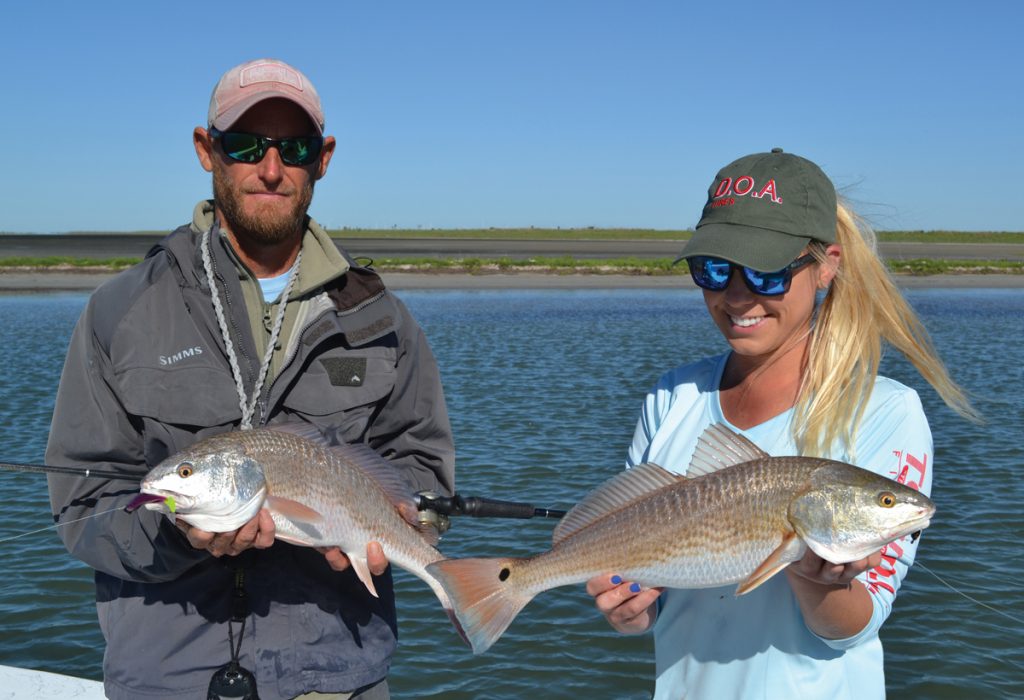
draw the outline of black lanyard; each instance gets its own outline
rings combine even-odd
[[[239,660],[245,625],[249,612],[248,600],[245,588],[245,569],[241,566],[232,566],[234,573],[234,589],[231,602],[231,615],[228,621],[229,643],[231,654],[231,661],[219,669],[212,676],[208,690],[207,700],[259,700],[255,676],[241,665]],[[238,639],[236,645],[234,631],[234,624],[239,624]]]

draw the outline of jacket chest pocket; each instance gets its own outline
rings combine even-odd
[[[126,410],[140,421],[144,444],[144,453],[148,464],[153,465],[207,435],[223,431],[242,418],[238,395],[232,376],[223,368],[207,365],[192,365],[169,369],[141,367],[124,370],[118,373],[119,392]]]
[[[333,427],[346,442],[361,441],[379,409],[388,400],[395,389],[397,374],[395,365],[396,353],[394,347],[371,347],[353,349],[335,348],[319,355],[310,361],[282,402],[288,412],[310,417],[314,423],[324,428]]]

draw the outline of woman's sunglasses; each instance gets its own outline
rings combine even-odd
[[[319,136],[303,136],[280,139],[273,139],[259,135],[241,132],[223,132],[211,126],[209,133],[212,138],[219,141],[224,152],[231,159],[245,163],[258,163],[263,159],[270,147],[276,147],[283,162],[288,165],[297,166],[305,166],[314,162],[320,154],[323,146],[323,138]]]
[[[686,259],[693,280],[698,287],[713,291],[722,291],[727,287],[734,271],[738,269],[742,272],[742,278],[749,291],[764,296],[778,296],[786,293],[789,289],[794,271],[814,261],[814,255],[805,254],[778,271],[768,272],[759,271],[718,258],[702,256],[690,257]]]

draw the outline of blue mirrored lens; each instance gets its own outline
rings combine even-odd
[[[713,291],[722,291],[728,286],[733,270],[740,269],[747,288],[754,293],[769,296],[780,295],[788,291],[789,283],[792,276],[792,266],[775,271],[767,272],[758,271],[716,258],[697,256],[687,260],[693,280],[699,287]]]
[[[705,257],[695,257],[687,260],[691,275],[697,285],[703,288],[713,290],[722,290],[728,285],[731,274],[731,264],[723,260]]]
[[[743,267],[743,273],[750,284],[749,287],[757,293],[765,295],[777,295],[786,291],[789,269],[772,272],[762,272]]]

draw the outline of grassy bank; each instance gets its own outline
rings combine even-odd
[[[331,236],[337,238],[385,238],[424,239],[433,238],[456,239],[573,240],[663,240],[682,241],[687,240],[694,234],[691,230],[576,228],[570,229],[528,228],[442,229],[375,229],[346,228],[328,230]],[[893,242],[949,243],[1015,243],[1024,244],[1024,232],[909,231],[878,231],[878,241]]]
[[[476,258],[443,259],[435,258],[386,258],[373,260],[373,268],[382,272],[423,272],[473,274],[501,272],[542,272],[554,274],[605,274],[660,275],[687,274],[685,265],[672,266],[670,258],[643,259],[637,258],[597,259],[579,259],[566,256],[560,257],[519,259],[501,258],[496,259]],[[948,260],[918,259],[886,261],[889,268],[894,274],[924,275],[953,274],[1024,274],[1024,262],[999,260]],[[116,258],[107,260],[79,259],[64,257],[47,257],[43,258],[0,258],[0,271],[69,271],[96,272],[121,270],[138,262],[139,258]]]
[[[374,229],[353,227],[337,229],[329,229],[328,233],[333,237],[341,239],[371,238],[380,239],[429,239],[434,238],[457,239],[582,240],[662,240],[681,241],[689,239],[693,233],[691,229],[670,230],[631,228],[603,228],[593,227],[571,228],[498,228],[494,227],[473,229],[406,228]],[[919,231],[884,231],[877,231],[878,240],[886,242],[956,243],[1011,243],[1024,244],[1024,232],[990,231],[953,231],[941,230]],[[74,231],[63,235],[102,235],[109,234],[161,237],[170,231],[136,231],[128,232]]]

